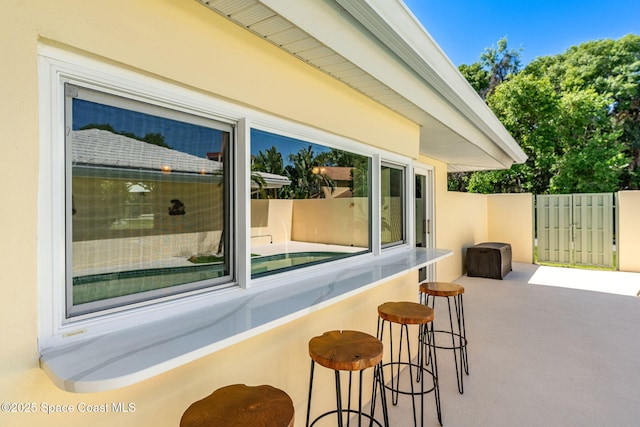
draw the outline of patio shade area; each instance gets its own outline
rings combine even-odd
[[[465,378],[463,396],[457,392],[452,354],[439,350],[438,359],[444,425],[457,427],[480,426],[513,427],[566,426],[637,426],[640,416],[640,298],[635,296],[640,288],[640,274],[572,270],[518,263],[514,263],[512,272],[502,280],[462,277],[455,282],[465,287],[464,302],[467,329],[470,375]],[[400,407],[391,408],[392,426],[412,425],[410,400],[401,398]],[[432,394],[425,397],[425,426],[438,426]],[[598,290],[576,289],[588,276],[599,278]],[[436,312],[436,326],[446,313]],[[446,304],[440,304],[439,308],[446,310]],[[627,288],[622,296],[621,288]]]

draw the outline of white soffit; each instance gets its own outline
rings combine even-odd
[[[420,125],[421,129],[420,153],[447,163],[451,171],[509,168],[512,163],[523,163],[527,158],[519,146],[403,3],[398,0],[196,0],[209,8],[313,66],[323,71]]]

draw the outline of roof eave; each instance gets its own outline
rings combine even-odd
[[[219,13],[308,63],[332,76],[418,124],[422,127],[419,153],[459,167],[495,169],[510,167],[512,163],[522,163],[527,159],[523,151],[407,7],[399,0],[243,0],[244,10],[228,14],[224,9],[231,10],[224,0],[198,0]],[[277,41],[277,33],[268,33],[276,17],[302,31],[317,47],[309,50],[293,50]],[[243,19],[243,13],[250,8],[263,8],[259,14],[244,14],[255,16],[268,16],[267,10],[274,14],[260,22]],[[335,66],[335,58],[345,61],[350,67],[347,73]],[[318,59],[314,57],[312,51],[321,51],[324,56]],[[232,3],[236,11],[239,3]]]
[[[502,167],[508,168],[514,163],[523,163],[528,158],[518,144],[508,132],[502,124],[446,55],[424,27],[402,1],[378,0],[335,0],[368,29],[388,48],[392,51],[436,92],[450,104],[487,138],[484,142],[481,137],[467,139],[450,128],[449,131],[468,143],[474,144],[488,155],[487,161],[480,164],[468,164],[469,170],[477,170],[483,168],[492,169]],[[509,158],[505,158],[498,153],[493,154],[486,143],[496,145]],[[434,154],[427,145],[421,142],[421,153],[430,156]],[[456,165],[456,171],[466,165]],[[424,111],[430,113],[428,106],[424,106]],[[448,163],[457,161],[451,158]],[[428,123],[420,122],[423,127]]]

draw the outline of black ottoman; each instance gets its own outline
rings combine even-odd
[[[507,243],[485,242],[476,245],[467,249],[466,262],[467,275],[471,277],[481,277],[497,279],[503,279],[505,275],[512,271],[512,264],[511,245]]]

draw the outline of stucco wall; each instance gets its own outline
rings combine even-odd
[[[80,394],[67,393],[56,388],[36,365],[11,370],[11,366],[3,365],[1,394],[4,401],[29,402],[63,405],[74,408],[74,412],[46,415],[40,411],[34,414],[14,414],[0,413],[0,425],[13,427],[50,425],[110,427],[114,425],[123,426],[177,426],[183,412],[191,403],[208,395],[217,388],[236,383],[251,385],[269,384],[284,390],[293,398],[296,414],[296,425],[304,425],[310,362],[308,351],[308,340],[329,330],[340,329],[358,330],[375,335],[377,318],[376,307],[383,302],[395,300],[413,300],[416,296],[417,274],[409,274],[353,298],[309,314],[305,317],[274,329],[164,374],[131,386],[108,392]],[[333,373],[318,366],[314,385],[314,414],[335,403],[325,396],[334,396]],[[111,410],[113,402],[134,403],[135,412],[115,413]],[[105,413],[78,412],[78,408],[91,407],[99,408],[111,408]]]
[[[510,243],[512,250],[512,260],[516,262],[533,263],[533,234],[534,230],[533,203],[533,195],[529,193],[524,194],[496,194],[487,196],[488,241]]]
[[[84,394],[71,394],[57,389],[38,366],[38,321],[37,242],[39,235],[37,219],[38,174],[41,161],[50,161],[39,157],[37,49],[42,43],[100,60],[205,94],[233,101],[252,108],[405,155],[415,156],[417,152],[418,126],[217,15],[194,1],[172,0],[116,0],[105,2],[74,0],[62,2],[35,0],[28,2],[3,2],[0,6],[0,42],[3,56],[11,66],[0,67],[0,76],[6,84],[0,102],[0,140],[2,144],[3,166],[0,170],[3,197],[12,207],[3,211],[0,223],[3,239],[0,256],[4,261],[0,279],[3,293],[0,326],[3,344],[0,348],[0,393],[3,402],[69,405],[76,410],[70,414],[22,414],[0,413],[0,425],[21,426],[46,425],[91,426],[175,426],[185,408],[217,387],[231,383],[270,384],[284,389],[291,394],[296,405],[297,425],[303,425],[309,360],[306,350],[308,338],[329,328],[375,329],[376,306],[387,299],[415,296],[416,277],[409,275],[341,303],[150,380],[111,392]],[[135,413],[78,413],[78,405],[86,403],[100,408],[115,402],[135,403]],[[319,385],[318,394],[326,388]]]
[[[447,191],[447,165],[434,159],[423,156],[418,161],[434,167],[435,183],[435,217],[436,247],[452,250],[454,255],[436,264],[437,280],[451,281],[466,273],[465,266],[466,249],[478,243],[490,241],[511,243],[513,261],[529,263],[533,261],[533,196],[529,194],[507,194],[485,195]]]
[[[369,221],[368,200],[364,198],[344,198],[340,199],[320,199],[294,200],[292,232],[292,240],[309,242],[369,248],[369,236],[368,225]]]
[[[487,195],[453,192],[448,192],[443,198],[445,204],[442,208],[446,213],[437,219],[438,233],[438,242],[436,246],[455,250],[452,259],[441,262],[443,270],[445,266],[449,269],[444,271],[438,270],[443,276],[438,275],[438,280],[452,280],[466,273],[466,248],[484,242],[503,242],[512,244],[512,261],[529,263],[533,262],[533,199],[531,194],[505,194]]]
[[[464,274],[464,259],[466,248],[481,241],[486,241],[488,236],[487,223],[487,209],[486,196],[475,194],[452,192],[447,191],[447,165],[429,157],[422,156],[418,159],[422,163],[433,167],[435,194],[434,201],[435,247],[452,250],[454,254],[436,264],[436,278],[440,281],[452,281]]]
[[[640,212],[640,191],[622,191],[618,193],[618,239],[617,243],[618,249],[618,269],[622,271],[636,272],[640,272],[640,222],[638,219],[638,212]]]
[[[437,217],[437,224],[438,230],[436,247],[448,248],[454,251],[454,256],[447,259],[440,263],[444,269],[446,264],[449,270],[445,273],[438,268],[438,280],[454,280],[464,274],[465,270],[464,265],[467,248],[483,241],[488,241],[487,212],[487,200],[486,195],[452,192],[446,194],[443,210],[446,209],[446,213]]]
[[[291,228],[292,226],[293,206],[294,200],[251,200],[251,227],[252,245],[263,245],[269,243],[281,243],[291,240],[292,232]]]

